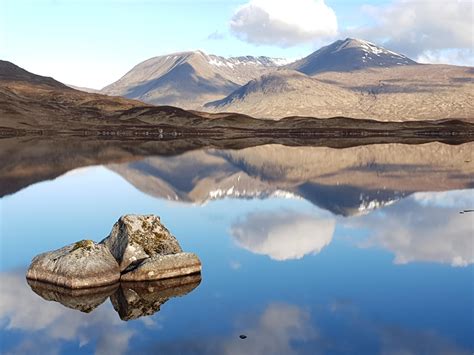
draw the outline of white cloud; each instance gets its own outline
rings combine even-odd
[[[239,246],[252,252],[258,254],[268,255],[272,259],[280,261],[294,259],[299,259],[308,254],[313,253],[318,253],[331,242],[335,226],[335,220],[328,218],[285,211],[278,211],[276,212],[265,212],[250,214],[242,221],[235,223],[231,228],[231,234]]]
[[[469,0],[422,1],[418,0],[396,0],[387,5],[364,6],[364,11],[373,20],[374,24],[353,29],[348,33],[354,36],[361,37],[382,44],[391,49],[416,58],[427,59],[432,55],[441,55],[439,51],[448,49],[463,50],[470,50],[473,45],[473,3]],[[449,60],[446,56],[442,61]]]
[[[336,35],[337,31],[337,20],[335,12],[325,4],[324,0],[295,0],[291,1],[281,0],[250,0],[249,2],[239,7],[234,14],[230,22],[230,28],[233,34],[245,41],[256,44],[262,44],[277,45],[282,47],[286,47],[305,42],[310,42],[322,38]]]

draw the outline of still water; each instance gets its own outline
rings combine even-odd
[[[472,354],[474,350],[474,213],[463,212],[474,207],[472,145],[448,146],[436,143],[422,146],[386,145],[343,149],[267,146],[232,151],[198,150],[171,156],[134,156],[130,160],[74,169],[52,180],[34,182],[5,195],[0,201],[1,260],[0,265],[0,329],[1,353],[22,354],[125,354],[129,353],[208,354]],[[123,322],[106,294],[93,311],[84,313],[43,297],[32,291],[25,279],[25,271],[34,255],[83,239],[102,240],[120,215],[131,214],[156,214],[180,242],[184,250],[196,253],[203,263],[202,279],[186,289],[167,289],[154,314]],[[163,292],[158,286],[147,291],[151,294]]]

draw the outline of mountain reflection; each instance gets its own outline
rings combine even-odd
[[[183,296],[194,290],[200,284],[201,278],[200,274],[148,282],[123,282],[118,284],[101,287],[85,289],[70,289],[42,282],[28,280],[28,283],[33,291],[47,301],[52,301],[57,302],[66,307],[86,313],[92,312],[109,298],[114,308],[119,315],[121,319],[126,321],[142,317],[151,315],[159,311],[162,304],[175,297]]]
[[[242,198],[249,199],[273,197],[302,198],[337,215],[349,216],[363,214],[374,209],[397,201],[418,191],[439,191],[471,187],[474,170],[470,157],[474,143],[469,143],[458,146],[450,146],[438,143],[412,146],[399,144],[373,145],[339,149],[320,147],[288,147],[276,145],[269,145],[236,150],[204,150],[188,152],[175,157],[152,157],[126,164],[108,165],[111,169],[119,174],[141,191],[158,198],[203,204],[210,200],[226,198]]]
[[[302,198],[337,215],[349,216],[362,214],[374,209],[397,201],[416,192],[425,191],[442,191],[473,187],[472,177],[474,166],[471,157],[474,144],[448,145],[436,142],[416,145],[396,144],[377,144],[338,148],[311,146],[292,147],[280,145],[264,145],[234,150],[203,149],[195,150],[193,145],[172,149],[173,142],[147,142],[137,145],[113,142],[53,141],[39,140],[35,144],[36,150],[29,149],[32,143],[17,139],[0,142],[6,148],[0,151],[0,160],[4,163],[0,169],[0,196],[13,193],[33,183],[56,177],[78,167],[102,164],[119,174],[141,191],[155,197],[178,201],[202,204],[215,199],[232,198],[251,199],[272,197]]]

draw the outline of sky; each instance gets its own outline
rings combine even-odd
[[[348,37],[365,39],[423,62],[474,66],[474,8],[472,0],[293,0],[289,1],[277,0],[84,0],[0,0],[0,59],[10,61],[34,73],[52,77],[67,84],[99,89],[117,80],[135,65],[149,58],[174,52],[200,49],[207,53],[225,56],[258,55],[292,59],[304,57],[324,45]]]

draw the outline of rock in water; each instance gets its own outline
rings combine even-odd
[[[124,215],[114,225],[110,234],[101,243],[107,247],[118,262],[120,266],[120,271],[124,271],[131,264],[139,263],[141,260],[152,257],[156,255],[164,255],[180,253],[182,250],[177,240],[161,223],[159,217],[152,215]]]
[[[156,255],[141,262],[137,267],[130,271],[122,274],[121,281],[146,281],[177,277],[201,272],[201,263],[198,257],[192,253],[176,253],[178,254],[164,255]]]
[[[84,240],[79,242],[71,244],[55,251],[43,253],[34,258],[27,272],[27,279],[46,282],[69,288],[87,288],[113,284],[119,281],[120,277],[120,271],[118,263],[107,247],[101,244],[97,244],[90,240]]]
[[[195,274],[186,276],[156,281],[140,282],[122,282],[114,294],[109,297],[114,308],[119,314],[120,318],[125,321],[145,316],[151,315],[160,310],[161,305],[172,298],[183,296],[195,289],[199,284],[202,277],[198,274]]]

